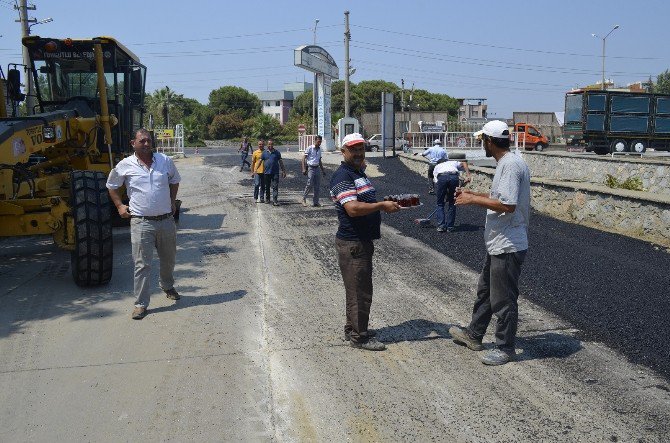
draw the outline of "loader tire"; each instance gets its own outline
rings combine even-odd
[[[75,248],[71,253],[71,261],[72,275],[76,284],[80,286],[90,286],[106,284],[110,281],[112,275],[113,257],[112,221],[110,199],[106,186],[106,177],[102,172],[92,171],[71,171],[71,202],[75,233]]]

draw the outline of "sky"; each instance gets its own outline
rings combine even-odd
[[[416,0],[399,2],[391,0],[269,1],[200,1],[116,0],[110,3],[87,0],[32,0],[37,9],[29,14],[39,20],[53,17],[53,22],[32,26],[31,34],[55,38],[113,36],[134,52],[147,67],[147,93],[166,86],[183,95],[207,104],[210,91],[225,85],[240,86],[252,92],[281,89],[286,82],[311,81],[312,74],[293,65],[293,48],[313,43],[315,20],[317,42],[335,58],[343,79],[344,61],[344,10],[350,11],[351,44],[350,49],[351,66],[357,70],[350,81],[382,79],[410,88],[424,89],[458,98],[487,98],[489,118],[510,118],[513,112],[563,111],[565,93],[572,88],[600,82],[602,75],[602,38],[616,25],[620,26],[606,38],[606,78],[620,85],[647,80],[670,68],[670,2],[663,0],[616,1],[586,0],[486,1]],[[21,61],[20,24],[13,21],[19,16],[12,6],[15,0],[0,0],[0,63],[6,72],[7,64]]]

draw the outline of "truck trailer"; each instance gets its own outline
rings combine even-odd
[[[640,154],[649,149],[666,151],[670,150],[670,95],[601,90],[577,90],[566,93],[564,132],[568,146],[583,146],[588,151],[600,154],[632,152]]]

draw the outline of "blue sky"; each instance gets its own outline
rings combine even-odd
[[[617,24],[621,26],[607,38],[606,76],[621,85],[647,79],[670,68],[670,2],[660,0],[622,1],[486,1],[466,2],[417,0],[404,2],[371,0],[314,2],[300,1],[133,1],[93,2],[89,0],[33,0],[38,9],[30,13],[39,19],[53,17],[53,22],[32,27],[32,34],[57,37],[114,36],[137,54],[148,69],[148,92],[164,86],[205,103],[211,90],[224,85],[238,85],[251,91],[280,90],[284,82],[310,80],[311,74],[293,66],[293,47],[313,42],[314,19],[318,19],[317,42],[331,53],[343,72],[344,10],[350,10],[352,67],[357,69],[352,81],[382,79],[415,87],[458,97],[487,98],[491,117],[511,117],[513,111],[562,111],[564,93],[572,87],[600,81],[602,40],[591,36],[592,32],[602,36]],[[20,61],[20,26],[13,21],[18,15],[10,6],[15,0],[0,0],[0,62],[5,70],[8,63]]]

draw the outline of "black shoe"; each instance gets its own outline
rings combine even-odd
[[[166,297],[171,300],[178,300],[181,298],[179,293],[173,288],[172,289],[166,290],[163,291],[166,293]]]
[[[376,337],[377,333],[376,330],[372,329],[368,329],[367,332],[367,336],[368,338],[372,338]],[[350,332],[345,332],[344,335],[344,341],[350,341],[351,339]]]

